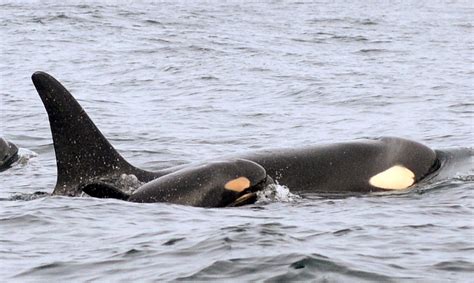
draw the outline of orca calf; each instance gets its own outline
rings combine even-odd
[[[4,171],[11,167],[11,165],[19,159],[18,151],[18,147],[14,144],[8,141],[1,137],[0,138],[0,172]]]
[[[227,158],[220,163],[205,163],[201,165],[188,165],[169,168],[153,172],[137,168],[126,161],[113,147],[97,128],[79,104],[64,86],[51,76],[43,72],[37,72],[32,75],[33,82],[43,102],[49,117],[57,163],[57,182],[52,194],[57,195],[78,196],[84,191],[93,196],[104,197],[108,196],[126,200],[143,202],[156,201],[172,202],[200,206],[221,206],[238,204],[241,197],[261,187],[256,184],[267,179],[266,174],[280,184],[288,187],[294,193],[340,193],[369,192],[407,189],[417,184],[451,176],[458,166],[472,166],[473,148],[464,148],[440,151],[431,149],[419,143],[401,138],[389,137],[299,148],[266,150]],[[205,197],[198,199],[201,194],[217,195],[216,199],[222,199],[222,184],[229,181],[229,177],[224,178],[213,174],[221,168],[228,175],[246,177],[253,169],[260,178],[250,180],[249,187],[223,201],[210,201]],[[134,189],[140,188],[134,193],[126,193],[127,188],[119,182],[124,175],[134,175],[139,182]],[[209,187],[206,192],[200,190],[199,178],[208,177]],[[173,191],[170,198],[166,197],[167,192]],[[246,174],[241,173],[240,169],[249,170]],[[193,201],[176,201],[180,198]]]
[[[200,165],[188,167],[155,179],[141,186],[130,194],[123,192],[116,186],[101,182],[94,182],[85,184],[81,189],[90,196],[102,198],[113,198],[142,203],[159,202],[163,202],[186,205],[205,207],[239,206],[250,203],[254,203],[257,199],[257,192],[267,187],[268,185],[273,184],[273,180],[267,176],[264,168],[253,162],[241,159],[236,160],[216,161]]]

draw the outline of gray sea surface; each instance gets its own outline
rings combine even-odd
[[[1,282],[166,281],[274,281],[351,282],[369,281],[474,282],[474,170],[443,181],[407,192],[339,197],[308,195],[298,198],[284,192],[281,197],[240,208],[207,209],[165,204],[138,204],[109,199],[46,197],[26,201],[17,195],[52,191],[56,181],[55,157],[47,114],[30,80],[31,73],[40,70],[53,74],[72,92],[99,128],[124,157],[138,167],[152,170],[266,148],[293,147],[350,140],[363,137],[396,136],[416,140],[434,148],[473,147],[474,9],[473,1],[155,1],[0,1],[0,135],[22,147],[22,159],[11,169],[0,173],[0,274]]]

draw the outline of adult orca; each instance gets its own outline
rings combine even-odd
[[[273,149],[249,153],[234,157],[252,161],[262,166],[268,175],[280,184],[289,187],[292,192],[301,193],[336,193],[369,192],[406,189],[423,182],[449,176],[442,174],[444,168],[456,168],[457,164],[470,164],[473,153],[472,148],[438,151],[416,142],[400,138],[390,137],[384,137],[373,139],[287,149]],[[88,190],[87,184],[104,183],[111,184],[120,191],[126,190],[120,183],[122,176],[134,175],[140,184],[147,183],[166,175],[174,176],[191,165],[178,166],[153,172],[137,168],[126,161],[113,147],[97,128],[79,104],[64,86],[46,72],[35,72],[32,76],[32,80],[43,102],[49,117],[58,169],[57,182],[52,194],[75,196],[80,195],[83,189]],[[89,189],[102,189],[106,190],[107,186],[89,186]]]
[[[19,159],[18,152],[18,147],[14,144],[1,137],[0,138],[0,172],[7,170],[11,165]]]

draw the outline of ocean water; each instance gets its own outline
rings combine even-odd
[[[471,1],[260,1],[245,3],[238,1],[60,1],[0,1],[0,135],[21,146],[22,159],[11,169],[0,174],[0,276],[1,282],[116,281],[280,281],[346,282],[371,281],[472,282],[474,271],[474,170],[462,172],[453,178],[407,192],[330,198],[318,195],[295,196],[279,187],[278,196],[247,207],[207,209],[165,204],[139,204],[92,198],[43,197],[28,201],[18,195],[52,191],[56,180],[56,164],[47,115],[29,76],[37,70],[47,71],[63,82],[118,151],[135,166],[152,170],[266,148],[293,147],[387,135],[414,139],[435,148],[474,146],[473,86],[474,7]]]

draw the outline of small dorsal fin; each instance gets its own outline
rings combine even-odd
[[[35,72],[32,76],[33,82],[42,100],[48,114],[55,150],[58,174],[57,181],[53,194],[78,196],[81,192],[79,186],[101,177],[119,176],[124,173],[136,175],[139,180],[145,182],[153,179],[162,174],[145,171],[137,168],[128,163],[113,147],[98,129],[80,105],[65,87],[49,74],[42,72]]]

